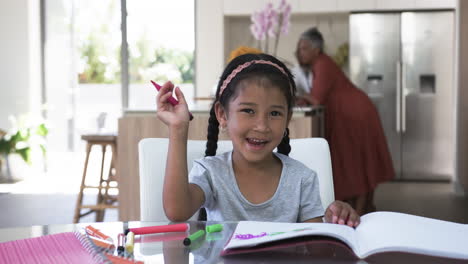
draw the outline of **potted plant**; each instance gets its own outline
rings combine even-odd
[[[6,181],[10,182],[14,180],[16,173],[12,168],[11,159],[15,156],[20,156],[19,160],[23,160],[28,166],[32,165],[33,158],[32,158],[35,152],[41,152],[44,158],[46,154],[46,149],[45,140],[48,133],[48,129],[43,121],[32,123],[28,117],[22,118],[17,123],[15,118],[10,118],[13,124],[13,128],[8,132],[4,131],[0,132],[0,171]]]

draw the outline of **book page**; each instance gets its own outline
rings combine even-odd
[[[225,247],[224,250],[229,249],[247,247],[252,247],[261,244],[279,240],[297,237],[313,235],[329,236],[340,240],[347,244],[352,250],[356,252],[355,231],[353,228],[344,225],[321,223],[283,223],[267,222],[245,221],[241,221],[237,226],[229,242]]]
[[[461,224],[406,214],[391,212],[374,212],[361,217],[361,223],[356,230],[356,236],[359,246],[359,257],[364,258],[377,252],[396,251],[409,252],[435,256],[461,258],[468,258],[468,225]]]

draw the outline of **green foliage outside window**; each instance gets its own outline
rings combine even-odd
[[[192,52],[162,47],[155,48],[150,46],[150,42],[143,37],[129,50],[129,69],[130,81],[133,83],[144,83],[151,79],[159,82],[170,80],[177,83],[192,83],[194,75],[194,56]],[[86,41],[81,42],[79,49],[82,64],[82,70],[79,74],[79,83],[120,83],[120,48],[113,51],[107,48],[103,39],[100,39],[99,34],[90,34]]]
[[[107,48],[104,41],[101,40],[98,33],[91,33],[86,40],[79,48],[81,61],[84,65],[81,73],[79,73],[79,83],[120,83],[120,68],[119,64],[120,58],[120,54],[119,50],[111,52]]]

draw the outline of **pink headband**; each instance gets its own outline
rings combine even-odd
[[[288,75],[283,68],[276,64],[270,61],[262,60],[253,60],[240,65],[230,73],[228,77],[224,80],[219,92],[219,97],[220,97],[227,86],[236,75],[243,70],[253,64],[267,64],[273,66],[281,71],[284,75],[288,76]]]

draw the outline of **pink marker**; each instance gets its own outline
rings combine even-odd
[[[169,97],[167,101],[173,106],[177,105],[179,103],[175,98],[171,96],[172,97]],[[161,87],[161,86],[156,83],[155,82],[151,80],[151,83],[154,85],[158,92],[160,91]],[[193,119],[193,115],[189,112],[190,118],[191,121]]]
[[[180,224],[174,224],[168,225],[154,226],[148,227],[130,228],[126,230],[125,229],[125,234],[131,231],[132,232],[136,235],[151,234],[157,233],[178,232],[184,232],[190,229],[188,228],[190,227],[188,223],[182,223]]]

